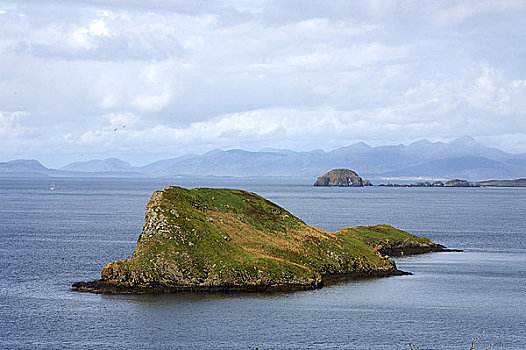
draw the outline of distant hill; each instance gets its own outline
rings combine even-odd
[[[0,176],[7,176],[16,177],[20,176],[37,177],[46,177],[48,169],[46,167],[36,160],[30,159],[19,159],[11,161],[0,163]]]
[[[47,178],[58,177],[129,177],[144,177],[140,172],[133,171],[133,167],[127,163],[114,158],[109,164],[117,164],[115,168],[109,165],[104,166],[103,164],[106,160],[88,162],[82,162],[71,164],[61,169],[51,169],[46,167],[36,160],[30,159],[19,159],[11,161],[0,163],[0,177],[43,177]],[[130,168],[126,171],[121,164],[128,164]],[[92,167],[82,163],[88,163],[95,165]],[[119,163],[121,166],[119,169]]]
[[[487,147],[470,137],[464,136],[449,143],[433,142],[423,140],[407,145],[372,147],[362,142],[327,152],[320,150],[308,152],[296,152],[288,150],[267,149],[257,152],[251,152],[237,149],[224,151],[216,150],[200,155],[188,155],[164,160],[142,167],[141,171],[149,176],[200,175],[203,176],[280,176],[310,178],[314,179],[332,168],[352,168],[366,178],[406,177],[413,178],[422,177],[448,179],[458,177],[479,180],[491,178],[511,179],[526,176],[526,155],[513,155],[494,148]]]
[[[494,178],[511,178],[518,177],[524,173],[525,168],[504,162],[501,162],[478,156],[465,156],[457,158],[452,158],[424,161],[419,163],[389,172],[378,174],[375,177],[412,177],[435,178],[449,179],[454,178],[483,179]]]
[[[422,140],[406,145],[372,147],[363,142],[329,151],[317,150],[305,152],[269,148],[254,152],[239,149],[225,150],[214,150],[201,155],[190,154],[158,161],[139,167],[133,166],[127,162],[114,158],[71,163],[58,170],[46,168],[35,160],[18,160],[0,164],[0,176],[17,176],[21,174],[25,176],[93,176],[138,177],[209,176],[259,177],[289,177],[315,180],[319,175],[336,168],[349,168],[358,172],[362,177],[370,179],[411,179],[415,178],[442,179],[462,178],[474,181],[493,179],[514,179],[526,176],[526,154],[515,155],[484,145],[465,135],[449,143],[433,142]]]
[[[125,161],[115,158],[109,158],[101,160],[94,160],[82,162],[78,162],[72,163],[60,168],[60,170],[77,171],[88,172],[101,172],[128,171],[133,171],[134,167],[129,163]]]

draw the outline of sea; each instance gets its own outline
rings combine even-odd
[[[348,349],[441,349],[470,349],[472,339],[482,336],[474,348],[526,350],[526,188],[394,188],[390,187],[328,188],[314,187],[307,180],[212,178],[190,179],[107,179],[55,178],[56,189],[51,192],[49,179],[5,179],[0,180],[0,349]],[[102,266],[117,259],[130,257],[142,228],[146,204],[153,191],[169,185],[188,187],[215,187],[238,188],[258,193],[288,210],[309,224],[331,231],[354,225],[388,224],[464,252],[441,252],[396,259],[397,267],[414,275],[344,281],[317,290],[283,293],[136,295],[100,295],[75,292],[70,289],[72,282],[98,279]]]

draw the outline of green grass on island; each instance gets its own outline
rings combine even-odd
[[[256,194],[240,190],[224,189],[168,187],[162,191],[155,191],[147,205],[144,227],[131,258],[113,262],[103,267],[100,280],[86,283],[80,282],[73,285],[74,290],[116,293],[188,291],[261,290],[295,288],[315,288],[321,286],[325,279],[344,276],[378,276],[399,274],[394,262],[380,250],[387,245],[420,247],[424,249],[436,246],[429,239],[415,236],[387,225],[350,227],[332,233],[309,225],[277,205]]]

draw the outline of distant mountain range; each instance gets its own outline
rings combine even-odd
[[[475,181],[493,179],[512,179],[526,176],[526,154],[511,154],[498,149],[485,146],[467,135],[449,143],[421,141],[406,145],[372,147],[362,142],[327,152],[320,150],[305,152],[276,149],[264,149],[258,152],[251,152],[238,149],[224,151],[214,150],[202,155],[186,155],[154,162],[142,167],[133,166],[127,162],[114,158],[71,163],[59,169],[48,169],[36,160],[16,160],[0,164],[0,176],[41,176],[54,177],[77,176],[148,177],[204,176],[267,177],[294,177],[315,179],[332,168],[350,168],[364,178],[373,179],[445,179],[460,178]]]

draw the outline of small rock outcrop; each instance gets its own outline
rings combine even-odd
[[[446,187],[479,187],[479,184],[477,183],[467,182],[469,181],[458,179],[448,180],[444,185]]]
[[[362,178],[355,172],[349,169],[333,169],[322,176],[317,178],[316,183],[315,181],[314,186],[326,186],[349,187],[360,187],[364,186]]]
[[[387,225],[349,227],[332,233],[309,225],[277,205],[253,193],[238,190],[197,188],[190,190],[178,187],[169,187],[161,191],[155,191],[148,204],[142,233],[138,237],[137,247],[130,258],[109,263],[101,269],[101,279],[89,282],[77,282],[72,285],[73,290],[84,292],[118,294],[193,292],[271,291],[280,290],[301,290],[319,288],[327,281],[335,278],[398,275],[406,273],[397,269],[395,263],[386,256],[404,252],[409,253],[420,253],[446,250],[443,246],[434,243],[427,238],[415,236]]]

